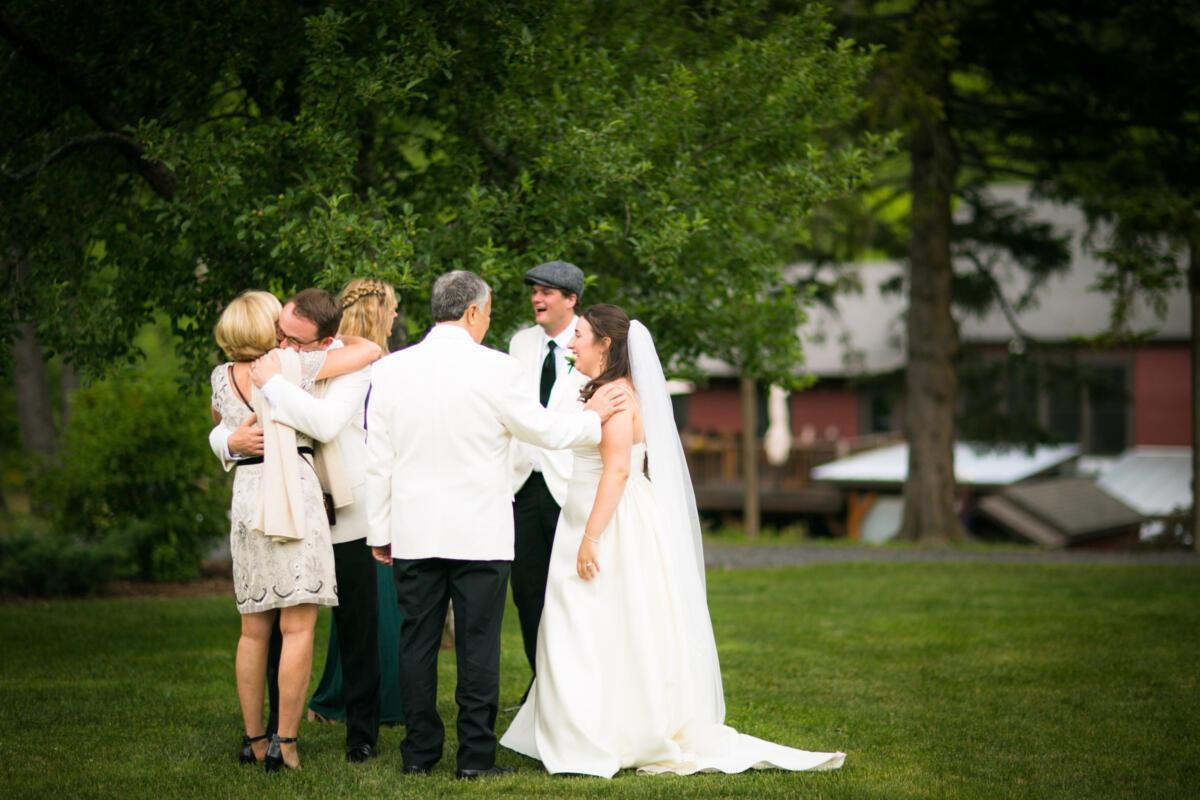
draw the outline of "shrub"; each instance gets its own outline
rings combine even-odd
[[[67,537],[39,534],[31,530],[0,537],[0,594],[49,596],[89,594],[114,577],[121,555],[113,546],[106,544],[88,544]]]
[[[35,498],[49,511],[50,522],[57,535],[49,538],[76,548],[96,547],[96,562],[111,563],[110,577],[146,580],[177,580],[197,576],[200,560],[215,539],[227,530],[228,487],[220,468],[207,446],[207,434],[211,424],[207,392],[189,393],[181,390],[172,366],[148,366],[162,358],[122,369],[76,393],[57,463],[44,467],[34,485]],[[39,545],[28,552],[43,553]]]

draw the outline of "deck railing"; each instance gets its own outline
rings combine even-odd
[[[804,488],[812,483],[812,470],[819,465],[860,452],[902,441],[896,433],[884,433],[851,438],[807,442],[795,441],[785,462],[780,465],[769,464],[762,444],[758,446],[760,480],[764,489]],[[742,474],[742,448],[740,434],[707,434],[685,433],[682,438],[694,484],[741,482]]]
[[[826,511],[833,505],[840,505],[840,493],[834,487],[813,480],[812,473],[815,467],[862,451],[902,441],[898,434],[888,433],[832,440],[795,441],[784,463],[777,465],[769,463],[761,443],[758,448],[758,470],[763,510]],[[742,475],[742,457],[741,436],[737,434],[702,434],[687,432],[681,436],[699,506],[728,510],[741,507]]]

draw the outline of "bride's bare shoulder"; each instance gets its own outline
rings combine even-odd
[[[630,378],[621,378],[613,381],[612,384],[626,392],[630,400],[630,404],[636,411],[638,404],[639,398]]]

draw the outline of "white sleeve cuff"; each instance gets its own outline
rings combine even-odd
[[[217,428],[213,435],[215,439],[214,444],[219,444],[220,449],[226,461],[235,461],[245,457],[244,456],[232,454],[229,449],[228,442],[232,432],[222,425]]]

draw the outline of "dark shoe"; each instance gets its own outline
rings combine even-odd
[[[349,747],[346,752],[346,761],[354,763],[362,763],[367,761],[374,756],[374,751],[372,745],[363,743]]]
[[[501,777],[515,773],[513,769],[495,766],[485,769],[459,769],[456,774],[458,779],[471,780],[483,778]]]
[[[239,755],[239,762],[242,764],[253,764],[258,763],[251,743],[263,740],[268,738],[267,734],[263,734],[255,737],[243,736],[241,743],[241,751]]]
[[[266,772],[275,772],[285,767],[289,769],[295,768],[288,765],[284,760],[281,749],[281,744],[292,744],[297,742],[296,737],[282,737],[272,734],[267,752],[264,758],[264,768]]]
[[[427,767],[416,765],[405,765],[403,773],[415,775],[428,775],[432,772],[432,767]]]

